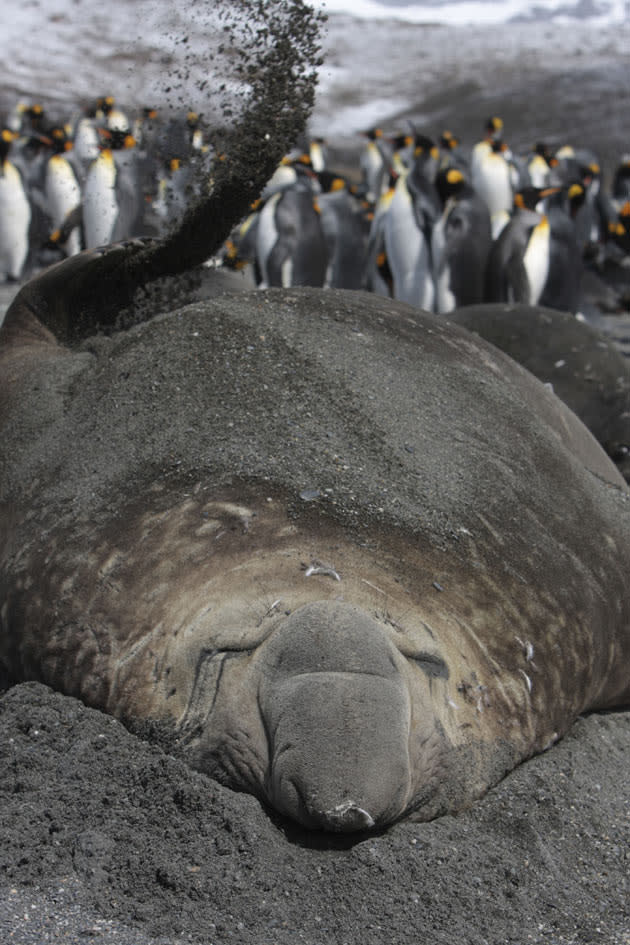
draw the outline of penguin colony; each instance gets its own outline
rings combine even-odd
[[[366,132],[358,166],[344,175],[328,168],[326,141],[315,137],[285,157],[248,216],[236,228],[215,263],[234,268],[249,266],[257,286],[311,286],[369,290],[439,314],[480,302],[519,302],[579,313],[581,277],[585,267],[623,266],[630,252],[630,156],[625,156],[615,171],[609,193],[603,189],[600,165],[593,151],[565,146],[553,151],[542,142],[526,154],[514,154],[504,141],[502,120],[494,116],[485,123],[481,140],[467,153],[447,130],[436,141],[420,133],[386,135],[377,127]],[[220,159],[195,113],[164,119],[147,107],[132,118],[119,109],[111,96],[104,96],[69,121],[50,121],[42,105],[21,103],[4,118],[0,148],[0,278],[17,281],[40,266],[88,248],[135,236],[161,233],[181,217],[201,178],[211,187],[213,162]]]

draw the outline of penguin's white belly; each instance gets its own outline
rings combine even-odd
[[[490,213],[491,217],[504,211],[510,211],[513,201],[513,192],[509,166],[502,156],[492,153],[487,155],[476,167],[472,175],[472,185],[479,195],[485,202]]]
[[[550,232],[546,216],[533,230],[523,259],[529,283],[529,304],[533,305],[537,304],[545,285],[548,276],[549,266]]]
[[[479,168],[487,156],[492,152],[492,148],[489,142],[484,140],[477,143],[472,149],[470,161],[470,168],[471,180],[474,180],[479,171]]]
[[[161,177],[158,182],[158,195],[153,204],[153,208],[163,224],[171,226],[180,222],[188,206],[187,179],[180,168],[168,177]]]
[[[81,164],[86,165],[98,158],[99,152],[99,138],[98,133],[92,122],[87,119],[82,119],[78,124],[75,136],[74,145],[74,152],[78,160]]]
[[[267,262],[269,256],[278,239],[278,234],[275,219],[276,206],[283,192],[278,192],[268,199],[260,213],[256,242],[256,253],[261,275],[260,288],[265,288],[269,286],[269,278]]]
[[[71,168],[63,158],[58,160],[53,157],[48,163],[46,175],[46,193],[49,212],[54,226],[58,226],[65,220],[66,216],[78,206],[81,200],[80,188]]]
[[[505,227],[506,227],[510,220],[510,214],[506,211],[501,211],[491,216],[491,233],[493,241],[496,241]]]
[[[374,201],[379,200],[384,171],[383,159],[377,147],[373,142],[369,142],[360,159],[360,167],[367,188],[366,197],[369,201]]]
[[[54,229],[60,227],[67,217],[81,203],[81,195],[80,188],[72,168],[63,157],[53,156],[48,163],[46,171],[46,180],[45,184],[48,209]],[[80,251],[80,240],[78,230],[75,229],[68,238],[66,246],[68,253],[72,255]]]
[[[115,188],[116,174],[113,162],[106,162],[99,159],[90,167],[85,184],[83,198],[83,216],[86,248],[94,248],[111,242],[113,230],[118,216],[118,207]]]
[[[392,274],[394,297],[417,307],[431,310],[434,302],[434,286],[431,270],[429,248],[423,233],[416,224],[412,203],[406,188],[397,188],[388,211],[385,223],[385,244],[387,256]]]
[[[31,214],[30,205],[25,193],[19,171],[7,160],[0,175],[0,271],[16,279],[20,277],[28,252],[28,237]]]
[[[538,188],[546,187],[548,183],[550,172],[549,166],[542,156],[538,155],[529,162],[528,169],[531,185]]]

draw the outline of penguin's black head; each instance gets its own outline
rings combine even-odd
[[[8,128],[4,127],[0,134],[0,162],[4,162],[8,156],[13,142],[19,135]]]
[[[317,173],[317,178],[323,193],[328,193],[337,191],[347,189],[347,183],[345,179],[339,175],[327,170],[324,170]]]
[[[630,254],[630,201],[626,201],[619,210],[617,219],[608,223],[608,231],[609,235],[612,239],[626,254]]]
[[[542,157],[549,165],[552,159],[552,151],[550,147],[547,143],[538,141],[534,147],[534,153]]]
[[[448,130],[444,130],[441,135],[439,141],[441,147],[445,150],[453,151],[459,146],[459,140]]]
[[[69,137],[65,128],[61,126],[54,126],[49,129],[46,136],[46,140],[50,142],[50,146],[55,154],[62,154],[72,149],[72,142]]]
[[[115,101],[114,97],[110,95],[102,96],[97,99],[95,109],[95,115],[99,112],[106,116],[112,111]]]
[[[581,184],[573,183],[568,187],[566,192],[569,205],[570,214],[573,218],[578,210],[584,203],[586,194],[584,188]]]
[[[439,152],[433,140],[427,136],[422,134],[416,134],[414,137],[414,156],[417,157],[432,158],[436,161],[439,157]]]
[[[33,104],[24,109],[23,114],[25,118],[29,121],[31,129],[41,131],[43,127],[45,118],[45,114],[43,106],[40,104]]]
[[[122,150],[132,148],[136,145],[134,137],[124,130],[115,128],[113,129],[98,129],[104,139],[104,147],[114,150]]]
[[[485,128],[486,135],[489,139],[498,140],[502,137],[503,131],[503,122],[501,118],[496,116],[492,116],[486,121]]]
[[[592,161],[587,164],[580,164],[579,168],[582,182],[586,186],[590,185],[594,179],[598,179],[601,175],[601,169],[599,164],[595,161]]]
[[[458,196],[467,186],[467,181],[462,171],[457,168],[452,167],[440,169],[436,177],[435,184],[441,201],[444,206],[451,197]]]
[[[530,186],[527,186],[518,191],[514,198],[514,206],[519,209],[524,209],[536,211],[539,203],[544,199],[558,193],[561,188],[557,187],[546,187],[542,188]]]
[[[414,143],[414,139],[411,135],[405,134],[400,134],[393,137],[391,141],[396,151],[402,150],[403,148],[410,147]]]

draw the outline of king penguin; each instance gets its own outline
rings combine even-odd
[[[585,198],[584,188],[579,184],[573,184],[564,188],[558,188],[556,193],[550,194],[546,201],[546,213],[549,223],[550,238],[548,275],[538,304],[550,308],[566,311],[577,314],[579,305],[581,276],[583,266],[581,249],[575,225],[575,217]]]
[[[377,202],[383,192],[391,160],[391,155],[389,147],[383,136],[382,129],[375,127],[362,134],[368,139],[360,157],[360,168],[366,199],[373,203]]]
[[[308,157],[303,161],[299,160],[293,161],[294,181],[267,196],[260,212],[256,234],[256,257],[261,277],[260,288],[277,287],[306,286],[323,287],[326,279],[328,260],[325,238],[320,218],[320,213],[311,181],[315,179]]]
[[[368,240],[366,268],[365,272],[364,285],[367,290],[383,297],[393,297],[393,282],[391,270],[388,263],[385,245],[385,225],[388,211],[395,193],[396,182],[399,175],[391,172],[388,181],[388,185],[377,202],[372,215]]]
[[[88,170],[92,163],[100,154],[100,139],[94,117],[94,109],[86,109],[84,113],[75,119],[73,126],[73,144],[72,159],[78,179],[83,187]]]
[[[12,143],[19,135],[5,127],[0,134],[0,270],[9,282],[17,281],[21,277],[29,249],[29,227],[31,219],[31,207],[25,191],[21,175],[9,158]]]
[[[501,142],[503,133],[503,122],[501,118],[495,116],[488,119],[485,124],[483,138],[473,146],[470,159],[470,169],[471,177],[476,171],[477,164],[492,150],[493,144]]]
[[[103,147],[97,159],[91,164],[86,177],[83,193],[83,220],[86,248],[92,248],[137,235],[142,211],[141,189],[139,184],[134,155],[130,153],[135,144],[133,137],[120,132],[106,130],[107,146]]]
[[[362,288],[366,263],[367,236],[362,205],[351,193],[349,184],[344,178],[329,171],[320,171],[317,176],[322,192],[317,197],[317,203],[320,209],[320,219],[327,246],[328,264],[325,287],[357,290]]]
[[[433,308],[435,291],[431,253],[431,231],[441,212],[439,197],[433,183],[439,157],[439,151],[428,138],[415,146],[413,167],[398,176],[392,199],[384,219],[384,237],[385,251],[392,277],[394,298],[429,311]]]
[[[113,96],[108,95],[102,97],[97,100],[96,109],[96,117],[102,121],[105,127],[111,131],[123,132],[125,134],[130,133],[130,123],[128,117],[121,109],[117,107]]]
[[[553,156],[550,146],[544,142],[536,142],[533,151],[525,158],[525,166],[527,171],[528,179],[527,183],[532,186],[542,188],[549,185],[552,171],[552,167],[554,167],[557,162]]]
[[[313,137],[309,143],[309,154],[312,168],[315,173],[319,173],[325,170],[327,162],[327,144],[324,138],[320,137]]]
[[[64,128],[55,127],[48,133],[52,143],[53,153],[46,163],[45,176],[45,194],[47,211],[54,231],[50,238],[59,245],[58,236],[69,217],[81,203],[81,189],[73,166],[66,157],[73,144],[68,138]],[[67,256],[73,255],[81,251],[81,235],[79,227],[75,227],[69,234],[61,247]]]
[[[613,244],[622,255],[621,268],[625,266],[623,257],[630,258],[630,201],[627,201],[619,207],[616,219],[611,221],[608,226],[609,237],[613,242]]]
[[[152,209],[158,221],[158,229],[165,232],[173,225],[179,223],[187,209],[194,193],[195,179],[195,173],[192,164],[176,158],[170,158],[164,165],[157,175],[157,192],[155,198],[152,202]]]
[[[527,187],[515,195],[513,213],[510,220],[494,243],[489,256],[486,285],[486,300],[490,302],[520,302],[532,305],[538,304],[548,276],[550,260],[550,230],[548,217],[537,210],[543,198],[556,190]]]
[[[485,203],[468,183],[460,169],[453,167],[446,167],[438,175],[435,183],[443,205],[442,215],[432,229],[432,252],[436,293],[435,308],[436,313],[445,313],[461,306],[480,303],[484,300],[486,267],[492,244],[492,235],[489,211]]]
[[[500,140],[491,141],[489,148],[483,152],[479,152],[471,166],[471,183],[474,189],[487,205],[493,225],[493,236],[497,237],[505,222],[505,215],[509,213],[513,204],[512,172],[509,164],[504,155],[504,146]]]

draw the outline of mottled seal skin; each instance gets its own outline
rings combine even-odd
[[[613,343],[592,327],[569,313],[547,308],[513,304],[487,304],[462,307],[446,316],[452,321],[476,333],[502,350],[525,367],[543,382],[551,384],[555,393],[573,410],[601,444],[626,480],[630,482],[630,368],[626,360]]]
[[[364,293],[299,289],[229,295],[168,313],[113,336],[88,338],[72,350],[60,344],[34,313],[55,319],[35,282],[19,295],[0,334],[2,501],[0,508],[0,660],[11,679],[38,679],[122,718],[160,719],[175,731],[191,764],[234,788],[249,791],[305,827],[344,832],[380,828],[410,813],[424,820],[469,804],[524,758],[548,748],[584,710],[619,705],[629,700],[630,618],[630,496],[622,478],[588,431],[550,391],[498,350],[442,319]],[[44,285],[60,304],[72,273],[92,264],[93,283],[105,292],[114,267],[107,253],[60,266]]]

